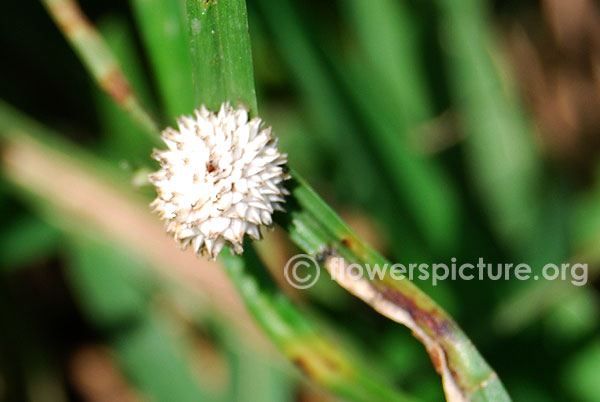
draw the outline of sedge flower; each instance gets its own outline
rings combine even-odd
[[[153,156],[161,165],[161,169],[153,173],[149,177],[157,192],[157,197],[151,204],[155,211],[166,223],[166,229],[182,247],[192,246],[197,254],[205,254],[214,259],[225,245],[230,245],[232,252],[240,254],[243,250],[242,244],[245,234],[256,240],[261,238],[260,226],[272,224],[272,213],[276,210],[283,210],[284,196],[288,194],[282,183],[289,177],[284,166],[288,157],[277,150],[277,140],[271,136],[271,128],[263,126],[261,118],[248,119],[248,110],[232,108],[229,104],[223,104],[218,113],[209,112],[204,106],[194,111],[193,116],[184,116],[177,119],[178,129],[168,128],[163,131],[161,136],[168,149],[154,151]]]

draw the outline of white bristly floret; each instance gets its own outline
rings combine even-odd
[[[239,254],[243,251],[242,244],[245,233],[252,239],[261,239],[260,225],[272,225],[272,214],[274,210],[283,210],[284,196],[288,194],[282,183],[289,177],[284,166],[288,157],[277,150],[277,140],[271,136],[271,127],[264,127],[260,118],[248,119],[248,112],[244,109],[235,110],[228,104],[223,104],[217,114],[209,111],[203,106],[195,111],[193,117],[183,116],[177,120],[178,130],[167,128],[162,133],[162,139],[167,146],[168,150],[155,150],[153,156],[162,167],[148,177],[156,189],[158,195],[151,205],[161,218],[166,221],[166,228],[184,248],[191,244],[197,254],[207,254],[214,259],[225,245],[230,245],[232,251]]]

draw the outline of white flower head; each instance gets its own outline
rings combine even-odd
[[[197,254],[205,254],[214,259],[225,245],[230,245],[232,252],[241,253],[244,234],[256,240],[261,238],[260,225],[272,225],[272,214],[274,210],[283,210],[284,196],[288,194],[282,182],[289,178],[284,166],[288,157],[277,150],[277,140],[271,136],[271,128],[263,126],[262,120],[258,117],[248,120],[248,112],[243,108],[236,110],[227,103],[222,105],[218,113],[209,112],[204,106],[194,111],[194,116],[183,116],[177,120],[178,130],[167,128],[162,133],[162,139],[167,146],[168,150],[155,150],[153,156],[162,167],[148,177],[156,189],[158,195],[151,205],[161,218],[166,221],[166,228],[184,248],[191,244]]]

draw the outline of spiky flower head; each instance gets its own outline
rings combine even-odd
[[[284,195],[288,194],[282,182],[289,177],[284,167],[288,157],[277,150],[277,140],[271,136],[271,128],[263,126],[262,120],[258,117],[248,120],[248,112],[243,108],[236,110],[227,103],[222,105],[218,113],[209,112],[204,106],[194,111],[194,115],[177,118],[178,130],[167,128],[162,133],[162,139],[167,146],[168,150],[155,150],[153,156],[162,167],[148,177],[156,189],[158,195],[151,205],[161,218],[166,221],[166,228],[184,248],[191,244],[197,254],[205,254],[214,259],[225,245],[230,245],[232,251],[239,254],[243,251],[242,244],[245,233],[252,239],[261,239],[260,225],[272,225],[272,214],[274,210],[283,210]]]

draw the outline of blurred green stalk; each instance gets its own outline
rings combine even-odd
[[[194,107],[194,94],[190,87],[190,80],[192,64],[186,32],[185,11],[182,0],[130,0],[136,23],[142,39],[162,101],[167,124],[171,124],[176,116],[186,113],[190,113]]]
[[[455,93],[464,124],[467,130],[466,149],[471,165],[472,179],[481,196],[492,226],[501,240],[522,257],[531,257],[531,245],[538,227],[543,227],[540,206],[544,204],[541,191],[542,177],[542,162],[534,143],[534,134],[525,114],[519,107],[519,102],[510,82],[501,76],[500,53],[489,28],[486,12],[488,2],[476,0],[436,0],[441,16],[442,33],[449,58],[449,79]]]
[[[381,175],[389,179],[385,191],[391,190],[400,199],[427,243],[439,251],[451,250],[459,215],[459,209],[456,193],[449,178],[435,161],[418,155],[410,147],[408,138],[415,130],[420,119],[431,117],[424,88],[414,68],[414,60],[404,60],[402,55],[393,60],[403,59],[399,64],[383,58],[383,53],[393,58],[387,51],[380,51],[376,57],[374,50],[364,59],[343,65],[335,60],[326,44],[321,46],[356,106],[358,114],[369,124],[363,139],[371,144],[379,162],[385,170],[384,174],[378,169],[374,173],[381,181]],[[332,80],[304,32],[306,28],[295,11],[291,0],[255,0],[272,32],[281,53],[322,126],[326,128],[323,132],[334,150],[338,150],[340,142],[351,141],[350,136],[358,137],[362,135],[353,125],[352,117],[337,98]],[[390,14],[381,0],[374,2],[364,2],[363,8],[374,14]],[[373,77],[364,73],[365,67],[373,64],[376,58],[381,77]],[[402,15],[401,8],[388,3],[392,15]],[[372,28],[361,27],[361,39],[367,40],[365,32],[375,35]],[[339,163],[356,164],[351,154]],[[401,92],[400,99],[388,96],[392,89]],[[377,36],[378,49],[385,46],[386,39]],[[395,49],[402,48],[409,53],[408,43],[404,46],[387,43]],[[394,42],[398,34],[387,32],[389,41]],[[362,7],[355,12],[361,16],[360,21],[366,21]],[[377,21],[379,33],[387,21],[381,22]],[[373,169],[372,164],[362,164],[361,169]],[[392,76],[401,78],[392,80],[388,73],[394,69]],[[403,103],[414,96],[416,101]],[[415,90],[414,94],[406,90]],[[397,203],[393,208],[398,209]]]
[[[157,124],[142,106],[132,90],[120,67],[118,62],[100,35],[87,19],[74,0],[41,0],[59,28],[68,40],[99,86],[111,96],[114,101],[118,104],[139,124],[144,128],[146,133],[150,135],[154,142],[157,138],[155,134],[158,130]]]

